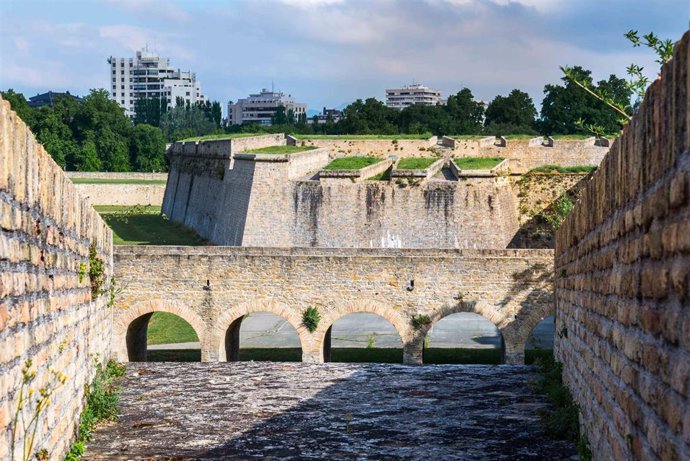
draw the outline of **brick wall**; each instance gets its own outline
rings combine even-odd
[[[45,448],[53,459],[62,459],[71,441],[83,404],[84,386],[92,380],[96,354],[102,360],[110,355],[111,311],[107,306],[107,296],[101,296],[92,303],[89,278],[79,281],[80,263],[88,263],[90,245],[94,244],[105,263],[107,276],[112,273],[112,235],[98,215],[37,141],[27,127],[10,108],[9,103],[0,99],[0,459],[10,459],[12,420],[18,399],[22,367],[26,359],[32,359],[37,375],[31,387],[37,392],[38,388],[54,382],[50,369],[67,375],[67,382],[56,390],[47,409],[40,416],[34,452]],[[22,434],[20,430],[17,444],[20,448],[15,459],[21,459]]]
[[[625,129],[585,188],[581,200],[557,233],[556,246],[556,355],[564,365],[564,377],[581,409],[581,423],[596,459],[690,459],[690,235],[689,66],[690,31],[675,47],[673,60],[664,66],[661,78],[652,84],[639,111]]]

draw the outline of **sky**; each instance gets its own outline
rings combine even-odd
[[[172,66],[195,72],[206,96],[223,104],[271,86],[318,110],[369,97],[384,100],[385,89],[415,82],[442,90],[444,97],[468,86],[476,98],[487,101],[516,87],[529,93],[539,108],[545,83],[559,83],[561,65],[580,65],[591,70],[596,81],[614,73],[621,77],[630,63],[643,65],[648,76],[655,77],[659,67],[651,50],[632,47],[622,34],[632,29],[677,41],[689,27],[690,0],[185,0],[0,0],[0,90],[12,88],[29,96],[50,90],[82,95],[94,88],[108,88],[110,73],[107,57],[132,57],[145,46],[170,59]]]

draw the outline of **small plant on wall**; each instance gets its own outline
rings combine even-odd
[[[414,328],[416,329],[420,329],[431,324],[432,322],[431,317],[425,314],[421,314],[419,315],[413,316],[411,321]]]
[[[321,318],[317,308],[313,307],[309,307],[303,311],[302,316],[302,322],[305,327],[309,332],[313,333],[318,327]]]

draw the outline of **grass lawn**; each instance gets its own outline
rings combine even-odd
[[[424,350],[424,364],[500,364],[501,353],[499,349],[432,349]],[[331,352],[332,362],[361,363],[402,363],[402,349],[333,348]],[[300,348],[276,348],[272,349],[254,348],[240,349],[240,360],[299,362],[302,353]],[[180,361],[185,362],[200,361],[200,350],[196,349],[188,350],[148,350],[148,361]],[[533,364],[537,358],[553,357],[553,350],[526,350],[525,357],[526,364]]]
[[[384,135],[378,135],[374,134],[366,135],[319,135],[293,134],[292,136],[298,139],[305,140],[392,140],[413,140],[428,139],[433,136],[432,133],[424,133],[420,134],[406,134]]]
[[[247,137],[258,136],[272,133],[225,133],[223,134],[215,134],[196,137],[191,137],[176,141],[179,142],[205,141],[215,140],[224,140],[240,138]]]
[[[148,324],[147,339],[147,344],[167,344],[199,341],[198,336],[190,324],[176,315],[164,312],[155,312],[151,317]]]
[[[455,158],[454,161],[457,166],[462,170],[489,170],[493,168],[505,159],[501,157],[463,157],[461,158]]]
[[[166,185],[166,180],[157,180],[135,179],[120,179],[114,178],[110,179],[90,178],[71,178],[71,181],[75,184],[123,184],[146,185]]]
[[[422,158],[405,158],[401,159],[397,165],[397,170],[407,170],[426,169],[431,165],[438,160],[438,158],[428,157],[424,157]]]
[[[244,153],[253,154],[291,154],[306,151],[317,149],[319,147],[313,146],[284,146],[272,146],[244,151]]]
[[[382,159],[374,157],[362,157],[354,156],[352,157],[347,157],[337,158],[327,165],[324,169],[329,170],[357,170],[381,162]]]
[[[141,206],[130,207],[124,206],[96,206],[95,208],[113,231],[114,245],[188,245],[193,246],[208,245],[207,241],[200,237],[192,230],[180,224],[169,221],[165,216],[160,213],[160,207],[152,206],[145,207]]]
[[[587,174],[593,172],[598,167],[586,165],[565,167],[557,165],[545,165],[529,170],[527,174],[538,173],[560,174],[569,173],[580,173]]]

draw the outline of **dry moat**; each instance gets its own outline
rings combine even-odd
[[[320,459],[537,460],[569,459],[577,453],[574,444],[549,439],[544,433],[539,414],[547,405],[545,396],[533,392],[531,382],[537,378],[534,369],[526,366],[422,366],[245,362],[241,363],[129,363],[124,377],[119,420],[97,430],[89,444],[85,460],[130,460]]]

